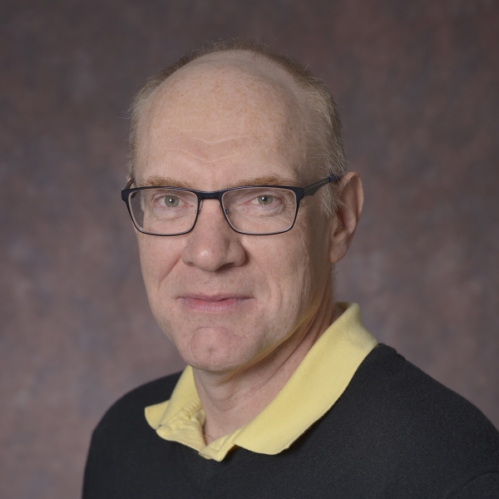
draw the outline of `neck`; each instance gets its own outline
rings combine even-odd
[[[326,293],[316,313],[307,323],[297,329],[295,333],[263,360],[248,368],[228,373],[210,372],[197,369],[193,369],[195,383],[206,417],[203,432],[207,444],[244,426],[257,416],[274,398],[284,386],[313,345],[321,335],[337,317],[338,313],[334,305],[331,294]]]

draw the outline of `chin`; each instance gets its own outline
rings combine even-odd
[[[197,332],[185,348],[179,347],[179,352],[186,363],[196,369],[214,372],[223,372],[234,371],[246,365],[250,364],[255,355],[252,354],[254,349],[249,345],[244,345],[241,337],[238,337],[225,331],[216,329],[211,329],[208,331]]]
[[[236,371],[247,363],[238,358],[235,358],[234,355],[226,355],[215,353],[216,354],[202,355],[190,355],[183,357],[187,364],[196,369],[216,373],[223,373]]]

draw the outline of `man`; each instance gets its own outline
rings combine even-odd
[[[303,68],[260,47],[236,43],[214,46],[183,59],[148,82],[138,95],[133,106],[129,182],[123,193],[137,234],[142,271],[153,314],[165,334],[173,341],[188,366],[181,376],[174,375],[150,383],[126,395],[110,409],[94,432],[85,475],[84,498],[311,498],[499,498],[499,434],[476,408],[422,373],[388,347],[381,345],[362,327],[357,306],[334,302],[332,268],[348,251],[362,209],[363,195],[359,175],[345,172],[336,108],[325,87]]]

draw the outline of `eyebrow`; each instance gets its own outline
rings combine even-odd
[[[260,186],[264,185],[275,186],[297,186],[298,184],[296,181],[276,175],[268,175],[266,176],[255,177],[239,181],[235,184],[230,185],[226,184],[225,188],[245,186]],[[197,190],[195,187],[188,183],[176,180],[170,177],[154,176],[146,179],[143,186],[170,187]]]
[[[144,185],[145,186],[170,187],[190,189],[194,189],[191,185],[187,183],[175,180],[169,177],[153,176],[145,180]]]

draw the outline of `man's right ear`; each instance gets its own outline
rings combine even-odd
[[[356,172],[348,172],[340,181],[338,196],[338,207],[334,216],[330,238],[329,258],[330,262],[334,264],[341,260],[346,254],[351,243],[361,214],[364,200],[364,196],[362,184],[360,177]]]

